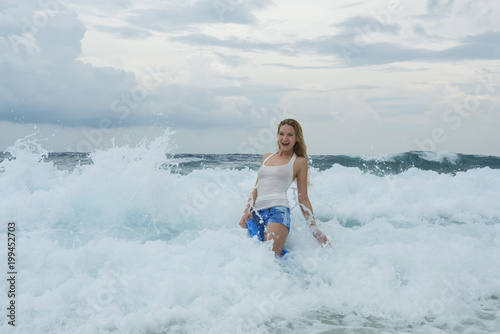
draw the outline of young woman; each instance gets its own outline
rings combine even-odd
[[[276,256],[283,256],[283,248],[290,229],[290,210],[287,195],[287,191],[292,182],[296,179],[298,191],[298,199],[301,210],[314,236],[320,244],[332,246],[330,242],[324,234],[317,228],[313,214],[312,207],[307,194],[308,178],[308,166],[306,149],[301,126],[295,119],[285,119],[278,124],[278,140],[279,152],[265,154],[262,159],[256,184],[239,224],[243,228],[247,228],[251,236],[257,235],[260,241],[273,240],[273,250]]]

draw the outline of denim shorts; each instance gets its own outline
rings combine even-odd
[[[247,220],[247,226],[249,233],[251,237],[257,235],[259,240],[262,241],[264,240],[265,229],[269,223],[279,223],[286,226],[289,231],[291,222],[290,213],[290,208],[283,206],[278,206],[252,212],[252,219]]]

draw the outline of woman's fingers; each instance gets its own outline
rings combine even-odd
[[[326,236],[319,229],[315,229],[317,230],[313,231],[313,235],[320,244],[331,247],[331,243]]]
[[[250,214],[245,214],[241,219],[239,223],[239,225],[243,228],[247,228],[247,221],[252,218],[252,215]]]

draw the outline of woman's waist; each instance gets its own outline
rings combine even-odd
[[[287,193],[285,192],[274,192],[276,193],[262,194],[258,194],[256,200],[256,202],[266,201],[273,200],[288,200]]]
[[[289,203],[286,194],[276,194],[273,196],[274,195],[261,196],[257,196],[256,203],[255,201],[254,208],[256,210],[260,210],[272,207],[278,206],[282,206],[289,207]]]

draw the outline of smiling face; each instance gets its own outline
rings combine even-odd
[[[283,152],[287,152],[291,151],[296,154],[300,157],[307,157],[307,150],[306,145],[304,139],[302,128],[296,120],[292,119],[284,119],[278,124],[277,131],[277,145],[279,150]]]
[[[279,146],[281,151],[285,152],[289,151],[293,151],[295,143],[296,143],[296,135],[294,127],[289,125],[282,125],[279,129],[278,136],[278,140]]]

